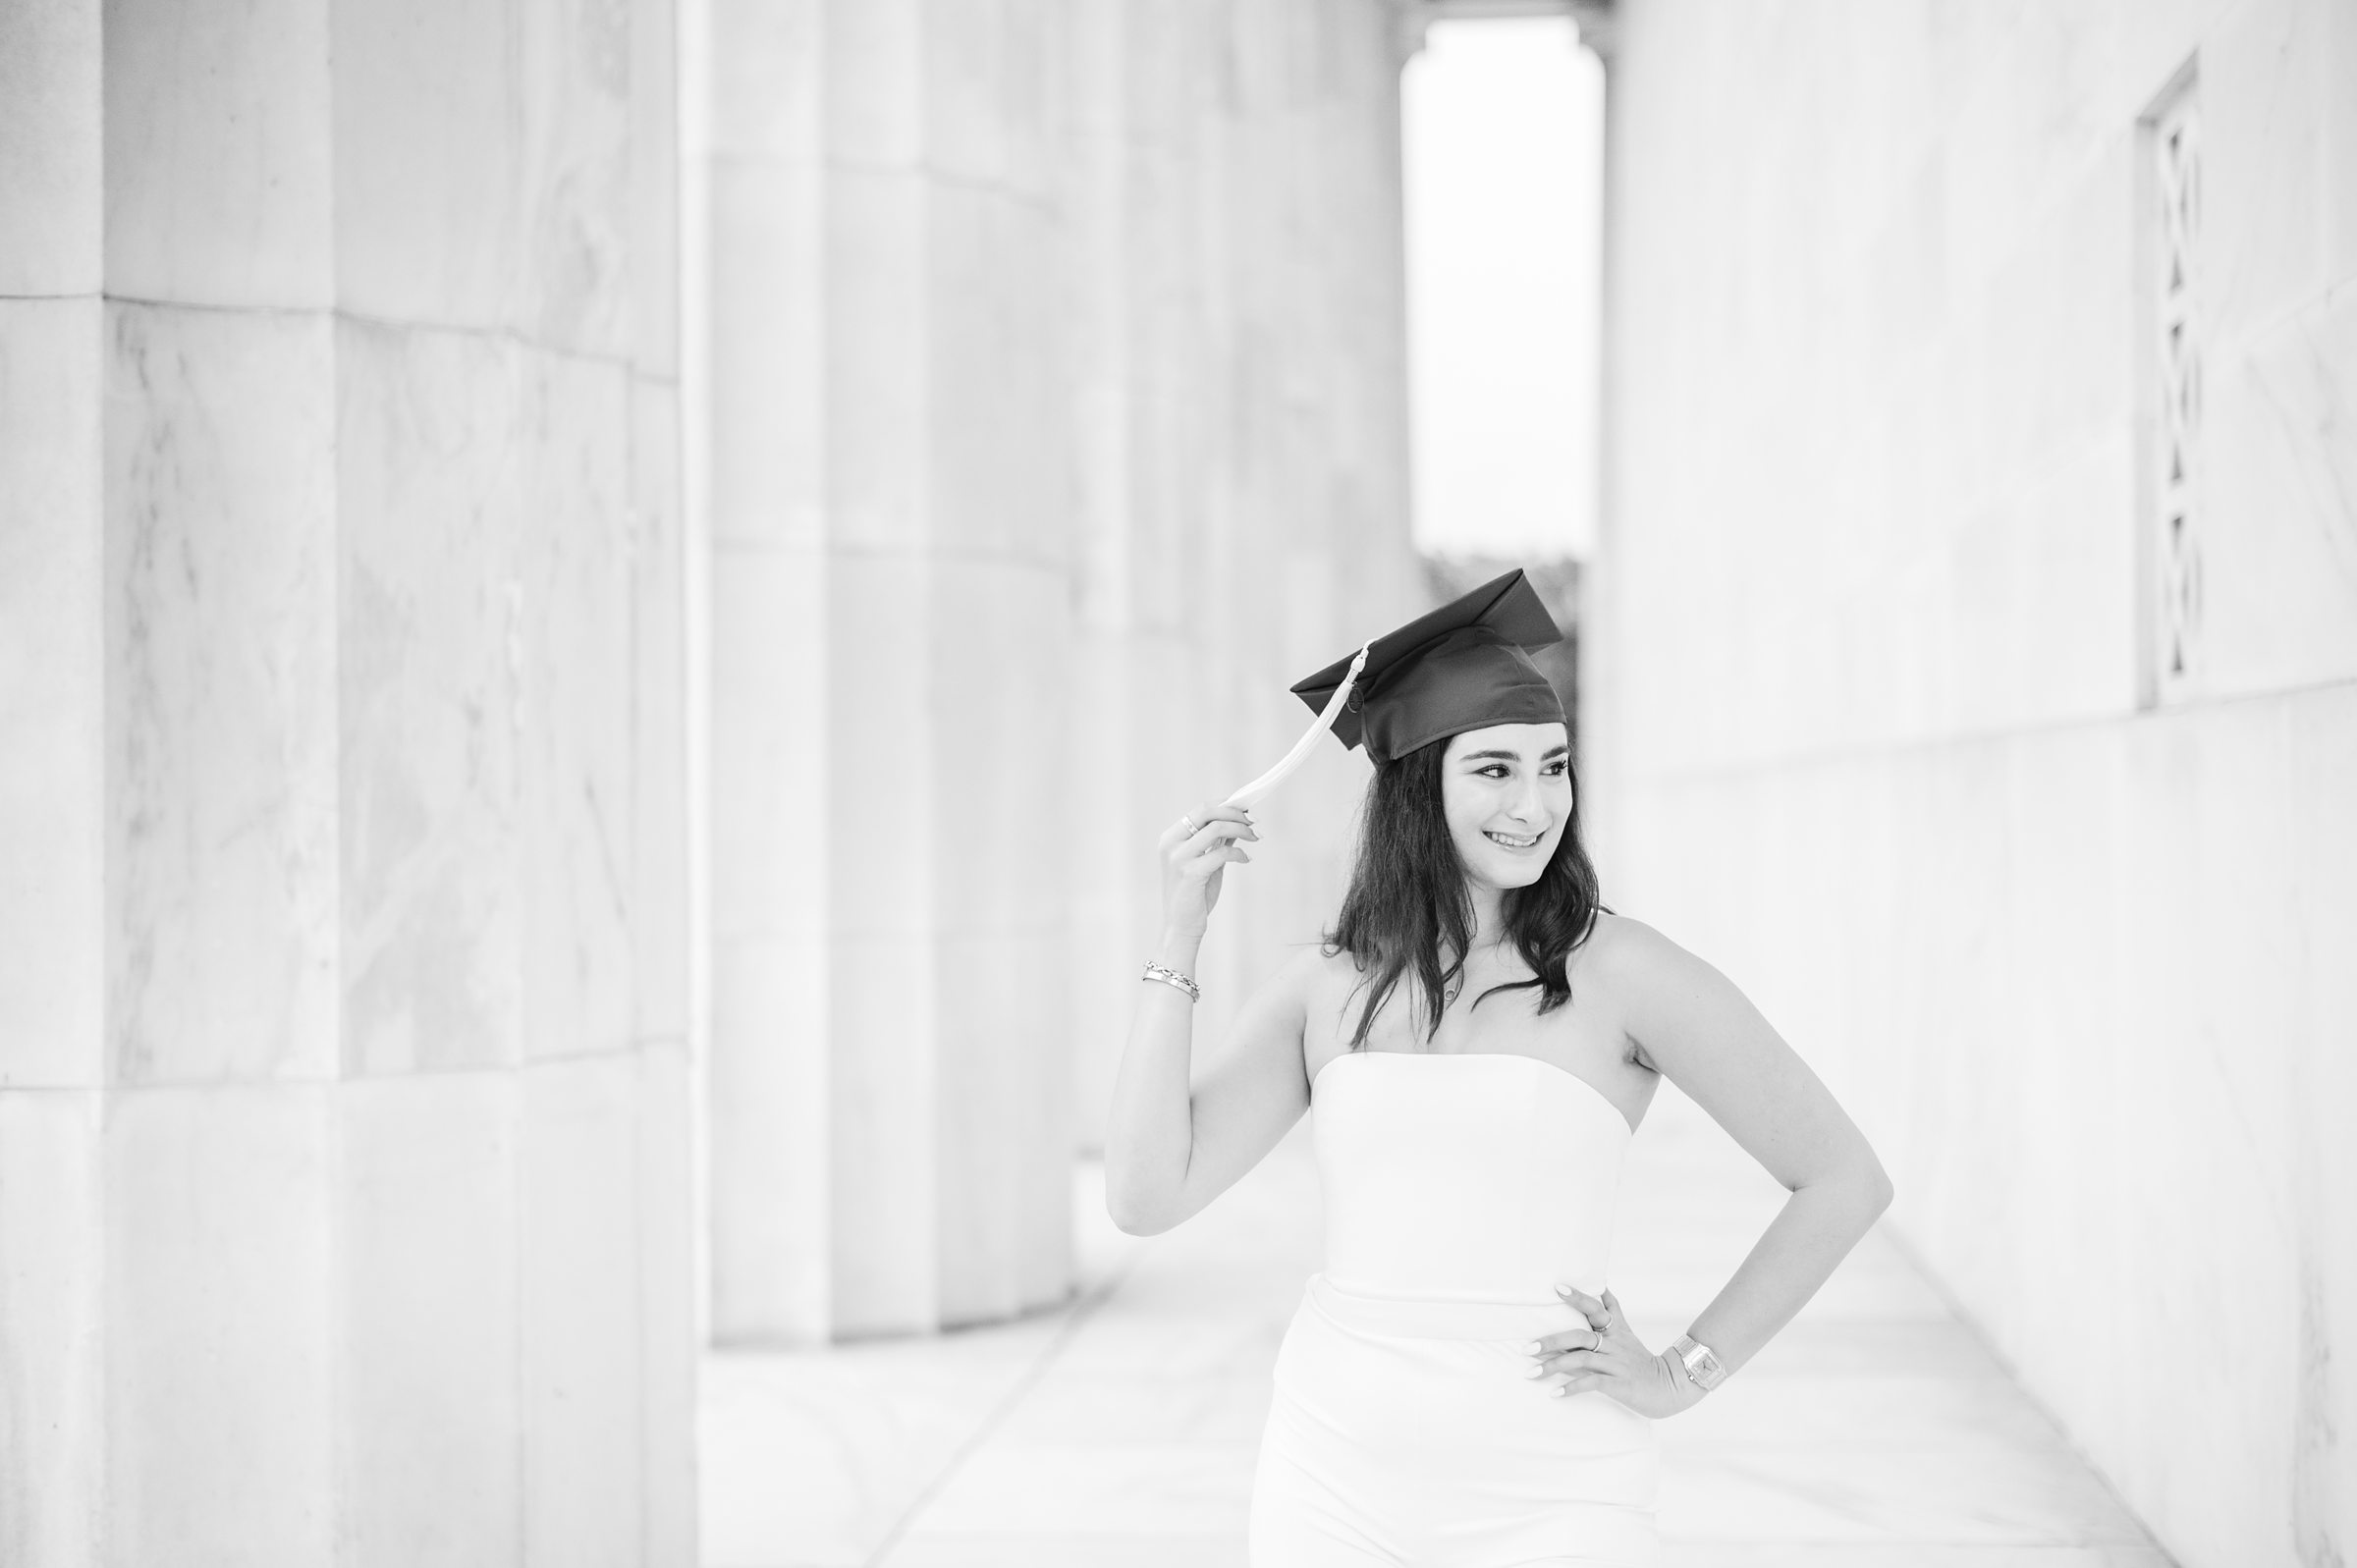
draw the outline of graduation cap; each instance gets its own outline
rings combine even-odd
[[[1370,758],[1386,763],[1443,736],[1498,724],[1568,722],[1560,697],[1524,650],[1562,641],[1562,633],[1521,568],[1515,568],[1305,677],[1289,688],[1314,711],[1326,708],[1361,660],[1343,705],[1333,716],[1332,730],[1347,749],[1365,743]]]

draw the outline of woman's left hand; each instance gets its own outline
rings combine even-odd
[[[1652,1354],[1634,1334],[1609,1287],[1600,1300],[1567,1285],[1556,1286],[1563,1301],[1586,1318],[1590,1326],[1548,1334],[1534,1342],[1532,1378],[1558,1398],[1601,1390],[1638,1414],[1656,1418],[1672,1415],[1698,1402],[1702,1394],[1672,1356]]]

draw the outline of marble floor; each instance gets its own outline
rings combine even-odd
[[[1251,1470],[1276,1346],[1318,1253],[1319,1199],[1304,1121],[1257,1170],[1188,1223],[1159,1238],[1125,1237],[1106,1220],[1095,1167],[1079,1167],[1073,1188],[1082,1287],[1068,1305],[1011,1325],[799,1354],[709,1356],[704,1363],[701,1427],[702,1540],[706,1568],[1239,1568]],[[2168,1568],[2169,1560],[1887,1234],[1877,1230],[1781,1335],[1706,1402],[1665,1423],[1663,1529],[1669,1568]],[[1631,1150],[1614,1264],[1614,1290],[1649,1345],[1672,1340],[1742,1258],[1784,1195],[1689,1102],[1665,1087]]]

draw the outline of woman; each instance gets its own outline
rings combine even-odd
[[[1281,1346],[1254,1485],[1249,1541],[1254,1568],[1412,1563],[1447,1568],[1656,1561],[1657,1421],[1690,1407],[1791,1319],[1889,1204],[1891,1187],[1866,1141],[1821,1083],[1725,976],[1644,923],[1606,911],[1580,836],[1576,784],[1561,702],[1523,650],[1560,636],[1518,568],[1374,643],[1334,732],[1375,762],[1356,866],[1336,927],[1272,977],[1239,1012],[1233,1046],[1189,1085],[1191,974],[1225,872],[1258,837],[1245,809],[1210,802],[1165,832],[1165,939],[1147,972],[1115,1091],[1106,1150],[1109,1209],[1125,1232],[1155,1234],[1198,1212],[1261,1159],[1309,1108],[1326,1199],[1326,1267],[1311,1276]],[[1656,1353],[1634,1335],[1605,1273],[1620,1157],[1666,1074],[1793,1193],[1737,1271],[1675,1345]],[[1292,688],[1316,708],[1343,676],[1341,661]]]

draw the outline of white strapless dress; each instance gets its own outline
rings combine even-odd
[[[1274,1395],[1259,1451],[1248,1533],[1252,1568],[1335,1568],[1412,1564],[1420,1568],[1534,1568],[1540,1564],[1655,1564],[1661,1553],[1655,1525],[1660,1443],[1651,1421],[1598,1391],[1554,1398],[1531,1377],[1528,1341],[1586,1323],[1554,1289],[1562,1281],[1596,1296],[1605,1288],[1617,1187],[1631,1130],[1623,1114],[1585,1079],[1523,1054],[1356,1052],[1329,1060],[1312,1080],[1311,1119],[1325,1201],[1325,1270],[1310,1276],[1274,1364]]]

